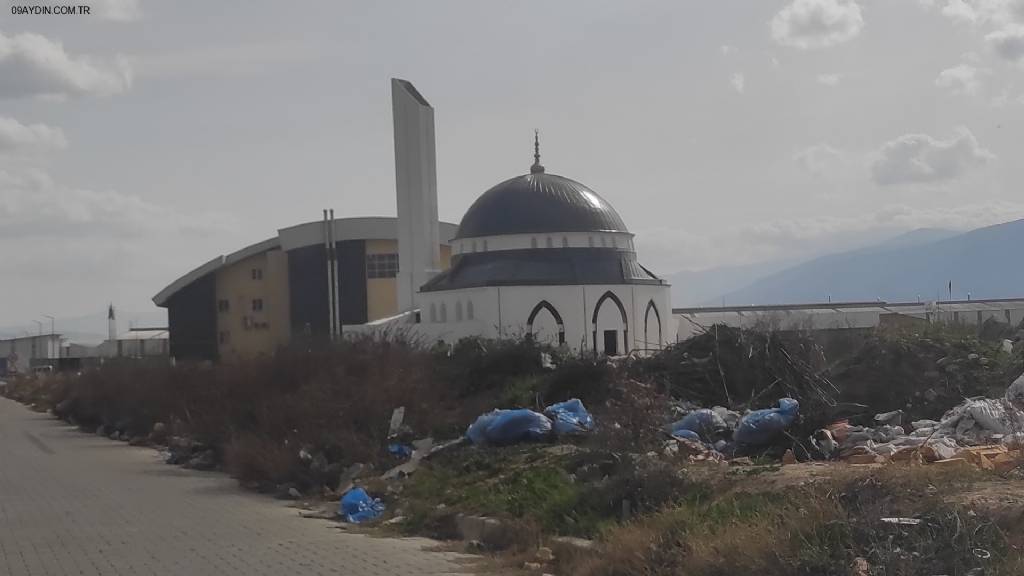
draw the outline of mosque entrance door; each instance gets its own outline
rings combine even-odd
[[[604,340],[604,352],[606,355],[613,356],[618,354],[617,346],[618,342],[618,330],[603,330]]]

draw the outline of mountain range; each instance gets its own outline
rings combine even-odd
[[[1024,245],[1024,219],[965,232],[937,229],[919,229],[859,249],[821,256],[799,264],[765,264],[681,273],[667,277],[673,284],[673,301],[676,306],[711,305],[787,304],[834,301],[909,301],[943,299],[973,299],[1024,297],[1024,266],[1020,264],[1019,251]]]

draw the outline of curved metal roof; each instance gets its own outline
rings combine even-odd
[[[424,292],[438,291],[487,286],[628,284],[644,284],[665,285],[664,281],[653,274],[638,263],[633,253],[612,248],[560,248],[556,249],[538,249],[508,250],[480,253],[471,253],[454,256],[451,268],[436,276],[419,289]]]
[[[562,176],[540,172],[534,172],[509,179],[496,185],[480,196],[466,212],[460,224],[456,238],[466,238],[501,235],[555,232],[584,232],[588,231],[629,232],[622,219],[610,204],[585,185]]]

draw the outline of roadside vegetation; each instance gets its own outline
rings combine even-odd
[[[891,575],[895,574],[1024,574],[1024,495],[1024,481],[967,465],[859,467],[833,463],[781,466],[784,451],[806,454],[806,437],[837,418],[870,420],[875,413],[902,409],[913,418],[936,419],[965,397],[1000,393],[1024,368],[1020,346],[1008,354],[1002,342],[1005,332],[978,334],[932,327],[864,332],[841,341],[819,342],[806,333],[712,327],[707,333],[645,358],[610,359],[571,355],[528,339],[502,341],[467,339],[452,347],[429,347],[400,336],[354,338],[330,347],[282,350],[271,356],[217,364],[159,364],[118,360],[79,374],[59,374],[36,380],[13,379],[0,392],[42,411],[49,411],[84,430],[166,449],[169,463],[226,471],[248,487],[273,493],[334,501],[354,482],[385,501],[391,530],[446,539],[459,537],[459,516],[478,515],[499,519],[503,528],[480,545],[521,566],[566,574],[605,576],[636,574]],[[456,446],[426,459],[410,477],[383,480],[380,473],[404,461],[389,452],[389,421],[395,408],[406,407],[400,442],[431,436],[439,442],[461,437],[474,418],[494,408],[542,408],[572,398],[580,398],[598,422],[594,432],[557,443],[491,447]],[[781,441],[750,456],[742,465],[702,460],[685,451],[667,450],[664,428],[688,407],[721,405],[738,411],[771,407],[781,396],[799,399],[802,415]],[[587,538],[588,548],[567,544],[556,537]],[[532,562],[537,549],[554,549],[552,557]]]

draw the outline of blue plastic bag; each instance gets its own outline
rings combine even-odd
[[[552,423],[545,415],[526,409],[515,410],[495,410],[480,416],[467,430],[466,435],[474,445],[507,445],[522,442],[546,440],[552,431]]]
[[[556,434],[561,435],[582,434],[594,430],[594,420],[581,401],[575,398],[564,402],[554,404],[545,408],[544,414],[553,421],[553,429]]]
[[[380,499],[373,499],[361,488],[356,487],[345,493],[341,499],[338,513],[351,523],[359,523],[379,517],[385,508]]]
[[[781,398],[778,408],[759,410],[751,412],[742,418],[733,435],[734,441],[741,444],[754,445],[761,445],[770,444],[778,435],[792,424],[796,417],[799,409],[799,402],[790,398]]]
[[[412,447],[408,445],[397,443],[392,443],[388,445],[388,452],[392,455],[401,458],[410,458],[414,450]]]
[[[697,434],[704,439],[711,440],[720,432],[728,429],[728,425],[720,415],[709,409],[698,409],[688,414],[680,420],[670,425],[670,433],[674,436],[680,436],[680,431],[689,431]]]
[[[702,439],[696,432],[681,428],[679,429],[673,430],[671,435],[675,438],[677,438],[694,441],[699,443],[703,443]]]

